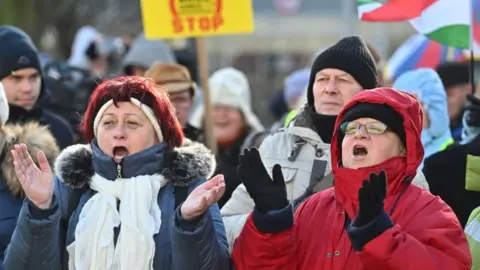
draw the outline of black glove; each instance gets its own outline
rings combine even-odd
[[[265,213],[271,210],[279,210],[285,208],[288,204],[285,182],[280,165],[276,164],[273,168],[272,172],[273,180],[271,179],[264,166],[259,153],[255,147],[250,149],[245,149],[244,154],[240,155],[239,160],[240,165],[237,167],[238,176],[245,186],[247,191],[255,203],[256,207],[260,212]]]
[[[384,200],[386,196],[387,189],[386,184],[386,175],[383,169],[378,175],[374,173],[370,173],[370,180],[364,180],[362,187],[358,190],[359,207],[359,211],[357,216],[355,220],[355,226],[360,227],[365,225],[372,221],[379,216],[382,212],[384,208]]]
[[[475,96],[476,95],[470,94],[468,95],[467,96],[468,104],[466,107],[466,111],[468,112],[467,121],[467,125],[471,127],[480,127],[480,99]]]

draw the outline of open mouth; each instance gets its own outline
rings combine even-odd
[[[360,145],[355,145],[353,148],[353,154],[355,158],[361,158],[367,155],[368,154],[368,150],[364,146]]]
[[[222,128],[228,127],[229,125],[229,123],[227,122],[217,122],[216,121],[215,126]]]
[[[126,156],[128,156],[129,153],[127,148],[123,146],[116,146],[115,148],[114,146],[112,153],[113,153],[113,157],[115,161],[115,162],[120,163],[122,159]]]

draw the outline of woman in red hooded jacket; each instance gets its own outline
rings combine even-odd
[[[295,214],[286,198],[285,185],[280,165],[274,166],[271,179],[263,165],[256,149],[246,150],[240,158],[239,174],[256,206],[233,248],[233,259],[237,270],[248,269],[393,269],[446,269],[450,270],[471,269],[471,257],[466,239],[455,214],[442,200],[419,187],[411,184],[424,153],[420,138],[422,126],[422,114],[420,105],[413,96],[390,88],[380,88],[360,92],[338,116],[332,145],[332,167],[335,179],[334,187],[314,195],[302,204]]]

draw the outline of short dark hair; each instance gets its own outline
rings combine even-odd
[[[456,86],[470,83],[470,66],[468,62],[444,62],[437,66],[436,70],[441,79],[445,89]]]

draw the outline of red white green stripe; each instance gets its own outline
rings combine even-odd
[[[470,48],[471,24],[473,14],[471,0],[390,0],[384,3],[373,0],[357,0],[359,19],[366,21],[381,21],[388,22],[410,20],[411,24],[419,33],[423,34],[429,38],[443,44],[458,48]]]

